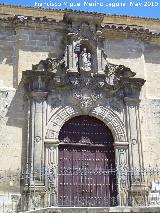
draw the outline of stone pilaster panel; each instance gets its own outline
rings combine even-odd
[[[130,164],[131,168],[136,167],[138,168],[143,166],[143,157],[141,139],[140,124],[139,111],[139,107],[140,99],[136,98],[132,98],[126,97],[124,99],[126,107],[127,130],[129,143],[129,148]]]
[[[128,142],[116,142],[114,143],[115,153],[115,157],[117,173],[117,181],[118,197],[119,205],[124,206],[128,205],[129,196],[128,193],[129,185],[128,162]]]

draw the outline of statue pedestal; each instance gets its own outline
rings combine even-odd
[[[146,206],[147,202],[148,190],[148,188],[145,183],[133,183],[131,187],[130,193],[131,193],[132,202],[132,206]]]
[[[44,183],[43,185],[41,184],[42,185],[38,184],[40,185],[33,185],[29,186],[26,190],[26,192],[28,195],[28,207],[27,205],[25,209],[27,210],[30,209],[34,209],[43,208],[45,207],[45,203],[46,187],[45,188]]]

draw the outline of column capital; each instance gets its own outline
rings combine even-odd
[[[57,147],[59,144],[59,140],[44,140],[45,146],[49,148],[53,148],[53,149]]]
[[[41,101],[45,100],[48,94],[48,92],[36,91],[32,91],[29,96],[33,98],[34,100]]]
[[[139,104],[141,101],[142,100],[138,98],[128,97],[124,97],[124,100],[125,104],[130,105],[139,105]]]
[[[32,92],[27,92],[24,96],[25,100],[28,100],[34,98],[32,99],[39,100],[45,100],[48,94],[48,92],[38,91],[30,91]]]

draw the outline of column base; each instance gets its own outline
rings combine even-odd
[[[132,201],[130,202],[132,202],[132,206],[146,206],[148,202],[147,199],[149,190],[145,183],[139,183],[141,184],[135,183],[133,183],[131,187],[130,194],[131,192],[131,197]]]
[[[43,185],[45,184],[40,183],[36,183],[36,184],[28,186],[26,185],[24,188],[23,198],[24,198],[23,200],[24,210],[33,210],[46,207],[49,204],[45,202],[47,201],[46,200],[47,188]]]

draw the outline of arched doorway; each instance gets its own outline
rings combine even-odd
[[[101,121],[94,117],[92,117],[85,115],[77,116],[71,119],[64,124],[60,131],[59,135],[60,145],[59,143],[58,165],[59,169],[58,186],[58,202],[59,206],[113,206],[117,204],[117,189],[116,184],[115,161],[115,156],[113,142],[113,137],[111,132],[107,126]]]

